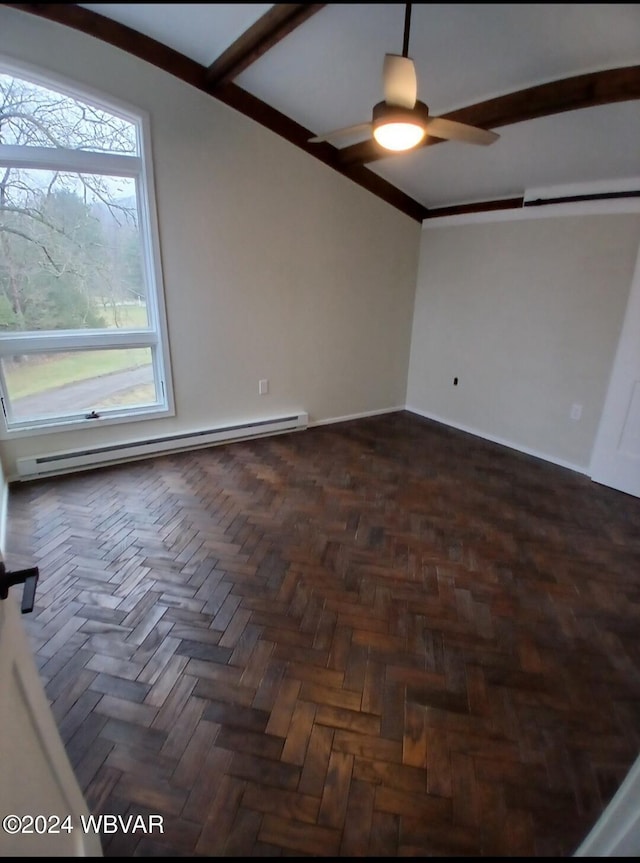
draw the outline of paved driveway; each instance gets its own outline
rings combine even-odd
[[[97,379],[91,379],[69,384],[37,394],[13,400],[12,405],[15,417],[19,419],[36,416],[45,416],[76,411],[89,411],[96,403],[96,395],[99,394],[99,401],[103,403],[108,400],[139,386],[153,384],[153,369],[150,364],[136,368],[124,370],[101,376]],[[99,388],[95,383],[99,379]]]

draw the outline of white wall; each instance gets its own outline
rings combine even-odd
[[[465,224],[448,223],[426,229],[288,143],[224,105],[155,68],[93,38],[20,11],[0,6],[0,53],[47,68],[145,110],[150,113],[161,247],[177,414],[171,418],[0,441],[0,452],[8,478],[14,477],[16,457],[190,430],[306,409],[312,422],[403,406],[580,469],[588,466],[626,303],[640,232],[640,215],[596,215]],[[584,406],[579,423],[569,418],[572,403]],[[269,378],[269,395],[258,396],[257,382]]]
[[[142,61],[88,36],[13,9],[0,6],[0,53],[55,71],[150,113],[159,225],[177,415],[172,418],[5,441],[0,446],[8,476],[14,475],[14,458],[99,443],[129,440],[299,410],[308,410],[311,422],[404,406],[412,315],[421,226],[295,147],[226,106]],[[270,394],[258,397],[258,379],[269,378]]]
[[[640,238],[640,214],[580,215],[540,218],[537,211],[529,217],[520,212],[513,219],[498,214],[495,221],[451,221],[432,228],[427,221],[423,232],[413,326],[407,397],[408,408],[577,469],[587,469],[599,421],[627,301]],[[582,404],[582,418],[576,422],[569,417],[573,403]]]

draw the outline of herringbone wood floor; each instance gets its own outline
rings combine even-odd
[[[570,855],[594,823],[640,750],[640,501],[592,483],[585,477],[412,416],[400,413],[12,487],[10,495],[7,566],[40,565],[41,578],[34,615],[25,617],[55,717],[92,811],[113,814],[163,814],[164,835],[104,835],[106,856]]]

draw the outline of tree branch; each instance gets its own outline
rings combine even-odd
[[[58,275],[62,273],[62,268],[58,266],[51,256],[45,244],[42,243],[36,239],[23,232],[0,223],[0,232],[12,234],[20,237],[34,244],[39,247]]]

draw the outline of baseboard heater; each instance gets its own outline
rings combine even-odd
[[[302,412],[293,415],[240,423],[216,428],[123,443],[21,458],[16,461],[18,479],[24,480],[85,469],[177,451],[184,451],[224,443],[302,430],[308,427],[308,413]]]

